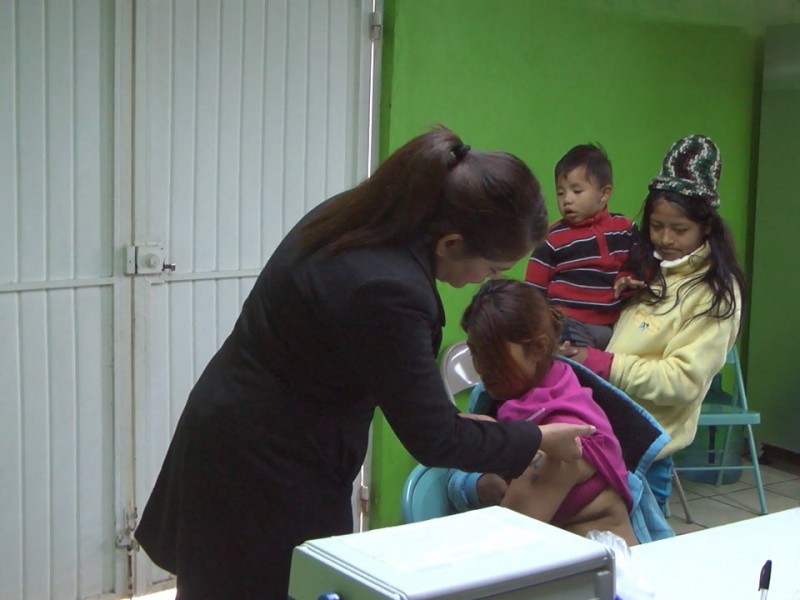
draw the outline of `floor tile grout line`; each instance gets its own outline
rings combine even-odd
[[[721,522],[715,525],[708,525],[696,522],[687,524],[680,508],[680,501],[674,493],[669,500],[672,513],[670,523],[677,535],[683,535],[761,516],[760,509],[755,506],[751,508],[732,497],[757,493],[755,482],[746,480],[751,474],[746,472],[741,480],[716,488],[713,483],[691,482],[684,482],[684,487],[690,507],[695,507],[698,513],[702,511],[713,520],[716,516]],[[779,491],[780,488],[793,488],[800,480],[800,474],[780,470],[774,467],[762,465],[761,472],[764,490],[767,495],[767,503],[770,508],[770,495],[800,503],[800,492],[788,493]],[[693,484],[707,489],[692,489]],[[699,500],[712,501],[700,504]],[[725,489],[730,487],[735,489]]]

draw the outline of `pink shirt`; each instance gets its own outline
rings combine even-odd
[[[498,420],[530,420],[539,425],[551,423],[584,423],[594,425],[597,430],[595,434],[582,438],[583,458],[596,469],[599,476],[617,492],[630,510],[632,501],[627,482],[627,472],[620,445],[604,412],[594,400],[590,389],[581,386],[571,367],[562,361],[555,361],[538,386],[530,390],[519,399],[510,399],[502,403],[498,409]],[[598,491],[591,497],[569,497],[589,490],[579,484],[573,488],[564,503],[569,504],[575,512],[593,500]]]

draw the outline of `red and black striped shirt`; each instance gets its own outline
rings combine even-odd
[[[551,303],[558,306],[565,315],[583,322],[600,325],[615,323],[625,298],[614,298],[614,283],[629,256],[635,237],[635,223],[623,215],[611,214],[605,209],[591,217],[573,226],[561,220],[552,225],[545,243],[534,251],[527,266],[525,280],[543,291]]]

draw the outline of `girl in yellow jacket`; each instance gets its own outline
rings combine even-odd
[[[714,376],[724,365],[726,355],[736,341],[740,325],[745,276],[736,261],[734,245],[729,230],[718,213],[719,201],[717,190],[721,168],[720,154],[715,144],[706,136],[690,135],[677,141],[670,147],[658,176],[651,181],[643,209],[641,255],[635,258],[632,271],[646,274],[642,281],[627,279],[621,280],[618,292],[625,287],[640,288],[619,317],[606,350],[564,347],[562,353],[579,361],[627,393],[655,417],[672,438],[660,453],[660,468],[651,468],[648,479],[659,501],[666,502],[670,492],[671,455],[690,444],[695,435],[702,402]]]

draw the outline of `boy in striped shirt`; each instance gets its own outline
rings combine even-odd
[[[534,251],[527,266],[525,280],[542,291],[551,304],[559,308],[565,317],[561,341],[576,346],[589,346],[604,349],[610,338],[613,325],[620,313],[624,300],[623,290],[635,287],[639,283],[623,270],[635,241],[637,230],[632,220],[622,215],[609,213],[607,206],[612,190],[612,167],[604,150],[598,144],[575,145],[554,166],[558,208],[562,218],[551,226],[545,243]]]

